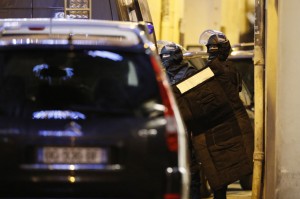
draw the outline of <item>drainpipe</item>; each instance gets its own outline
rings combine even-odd
[[[265,30],[264,24],[265,20],[265,14],[264,10],[265,0],[255,0],[255,11],[256,19],[255,17],[254,36],[254,40],[255,44],[254,49],[254,56],[253,60],[254,64],[254,80],[255,96],[254,100],[255,104],[255,112],[254,119],[255,117],[254,142],[254,153],[253,157],[254,161],[253,180],[252,187],[252,199],[261,199],[262,197],[263,178],[264,156],[264,109],[265,105],[264,100],[264,81],[265,55],[265,36],[264,38]]]

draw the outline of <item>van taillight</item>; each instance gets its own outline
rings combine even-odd
[[[28,27],[29,30],[34,31],[41,31],[45,29],[46,28],[41,26],[39,27],[35,26],[37,27]]]
[[[172,96],[171,91],[168,86],[168,81],[165,76],[164,76],[160,67],[157,63],[154,57],[151,57],[151,62],[155,71],[158,84],[163,104],[165,108],[164,114],[167,122],[166,123],[166,140],[168,149],[173,152],[177,152],[178,150],[178,139],[177,124],[172,106],[172,104],[175,104],[175,101],[170,101],[175,99],[172,98]]]
[[[180,199],[180,194],[172,194],[168,193],[170,194],[165,194],[164,197],[164,199]]]

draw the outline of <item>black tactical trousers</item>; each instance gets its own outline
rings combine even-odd
[[[226,199],[227,186],[228,185],[224,186],[220,189],[216,190],[213,190],[214,198],[215,199]]]
[[[201,199],[200,186],[201,186],[200,173],[200,166],[197,161],[196,158],[193,145],[192,144],[191,139],[189,139],[189,145],[190,163],[190,173],[191,177],[190,192],[190,199]]]

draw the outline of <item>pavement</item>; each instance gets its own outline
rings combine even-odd
[[[240,185],[239,182],[235,182],[237,183],[234,183],[228,186],[227,197],[227,199],[251,199],[252,195],[252,191],[250,190],[246,190],[248,191],[243,190]],[[209,198],[204,198],[207,199],[213,199],[213,198],[212,194]]]

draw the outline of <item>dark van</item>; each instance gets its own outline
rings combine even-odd
[[[131,21],[135,22],[142,21],[149,23],[149,27],[151,32],[152,30],[151,39],[156,44],[156,39],[154,30],[153,23],[148,4],[147,0],[41,0],[0,0],[0,18],[66,18],[95,19],[119,21]]]

